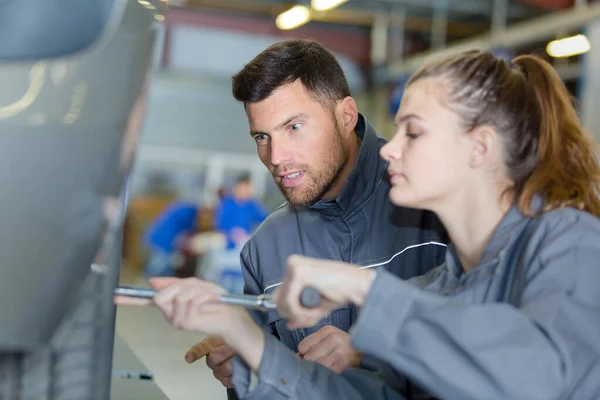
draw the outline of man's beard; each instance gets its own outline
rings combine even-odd
[[[296,170],[300,169],[304,171],[302,187],[298,188],[294,187],[285,187],[282,183],[280,178],[275,180],[280,190],[290,205],[297,207],[304,207],[313,204],[322,198],[337,184],[341,171],[347,163],[349,158],[349,151],[346,145],[343,141],[339,127],[335,123],[335,131],[330,143],[330,157],[324,161],[323,165],[312,168],[306,164],[293,169]]]

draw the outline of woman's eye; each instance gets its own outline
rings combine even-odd
[[[413,140],[418,138],[421,135],[417,133],[406,133],[406,135],[409,139]]]
[[[295,131],[299,130],[301,128],[302,124],[298,123],[297,123],[290,125],[290,130]]]

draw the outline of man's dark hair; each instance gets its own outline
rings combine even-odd
[[[309,94],[328,108],[333,109],[336,101],[341,100],[350,95],[349,87],[343,71],[340,65],[333,55],[325,48],[314,40],[304,39],[291,39],[274,44],[259,54],[238,73],[233,76],[232,91],[235,98],[245,104],[259,102],[270,96],[276,89],[299,79]]]

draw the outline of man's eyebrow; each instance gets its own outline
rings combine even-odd
[[[287,125],[294,120],[298,118],[304,117],[308,116],[304,113],[298,113],[289,117],[283,122],[276,126],[275,130],[284,128]],[[269,133],[258,131],[252,131],[251,129],[250,134],[252,136],[264,134],[268,134]]]
[[[285,127],[287,125],[294,120],[300,118],[300,117],[304,117],[308,116],[304,113],[298,113],[293,115],[288,118],[282,123],[277,126],[276,129],[281,129]]]

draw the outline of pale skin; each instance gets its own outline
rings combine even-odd
[[[390,163],[388,169],[392,185],[390,200],[397,205],[428,209],[437,213],[447,229],[465,271],[469,271],[476,266],[489,239],[512,202],[510,196],[502,196],[510,186],[502,159],[502,145],[494,129],[484,126],[469,132],[462,131],[458,115],[444,105],[443,98],[444,82],[428,78],[413,84],[407,89],[396,119],[398,126],[397,134],[381,151],[381,156]],[[273,294],[279,312],[292,327],[309,327],[339,306],[349,303],[363,306],[372,284],[372,273],[341,262],[314,259],[297,255],[289,257],[284,282]],[[153,300],[174,326],[219,336],[241,356],[252,370],[258,372],[264,349],[264,335],[245,312],[236,308],[214,304],[219,287],[194,279],[177,282],[157,279],[155,285],[166,286]],[[301,289],[309,286],[316,288],[324,298],[316,309],[304,309],[299,302]]]
[[[246,104],[250,134],[256,143],[259,159],[271,173],[285,196],[293,204],[309,203],[320,198],[328,200],[336,197],[353,168],[359,151],[359,140],[354,131],[358,117],[357,107],[351,96],[336,102],[333,117],[330,110],[311,96],[304,88],[300,80],[278,88],[268,97],[260,102]],[[321,193],[314,188],[323,184],[322,174],[333,167],[332,164],[341,147],[348,149],[348,159],[336,177],[334,184],[327,193]],[[286,187],[285,174],[301,172],[304,176],[292,187]],[[336,142],[336,125],[339,130],[340,141]]]

